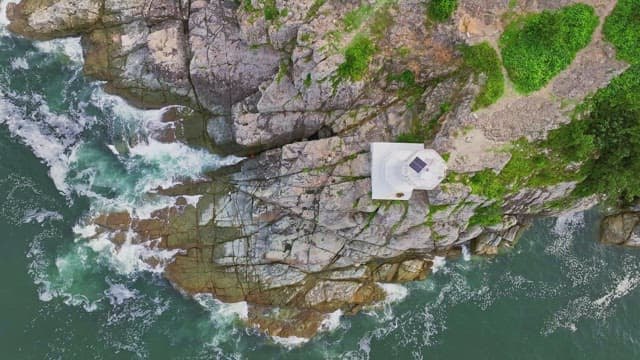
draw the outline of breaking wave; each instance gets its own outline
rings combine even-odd
[[[180,142],[162,143],[149,137],[149,131],[161,126],[162,109],[146,111],[133,108],[121,99],[104,93],[99,84],[86,82],[81,74],[82,50],[78,38],[32,43],[14,38],[13,45],[0,42],[0,122],[16,140],[29,147],[34,155],[47,167],[51,180],[70,205],[88,198],[89,204],[85,218],[101,212],[124,209],[138,216],[148,215],[154,210],[174,203],[176,199],[154,193],[157,188],[167,188],[182,181],[198,179],[204,171],[240,161],[237,157],[220,157],[204,150],[192,148]],[[16,223],[35,223],[43,225],[43,231],[32,241],[27,256],[32,260],[28,271],[39,288],[38,297],[46,303],[58,298],[65,304],[82,308],[90,313],[104,306],[122,306],[140,293],[128,285],[144,273],[159,274],[179,251],[159,249],[157,240],[133,244],[130,233],[122,245],[115,245],[105,234],[97,235],[93,226],[79,221],[74,227],[74,239],[61,249],[48,249],[45,238],[66,237],[49,225],[53,221],[63,221],[63,215],[56,211],[33,207],[26,203],[10,207],[6,215]],[[58,75],[47,82],[40,81],[35,73],[11,70],[29,68],[36,63],[40,71]],[[18,191],[35,187],[16,178],[13,184],[3,184]],[[106,275],[122,277],[119,282],[108,281]],[[0,25],[4,31],[6,18],[2,10]],[[7,1],[1,1],[3,11]]]

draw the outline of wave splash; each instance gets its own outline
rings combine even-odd
[[[170,187],[184,180],[198,180],[205,171],[240,161],[237,157],[220,157],[205,150],[192,148],[180,142],[166,143],[155,140],[148,135],[160,126],[163,109],[146,111],[133,108],[121,99],[104,93],[99,84],[87,82],[82,76],[82,49],[78,38],[33,43],[16,38],[0,37],[0,122],[16,140],[29,147],[34,155],[48,168],[48,175],[71,207],[80,200],[89,203],[84,219],[109,211],[129,211],[134,215],[143,216],[175,202],[174,198],[157,194],[156,189]],[[49,237],[65,237],[51,226],[52,222],[63,221],[62,213],[40,208],[32,208],[26,205],[20,209],[21,218],[15,222],[40,224],[43,228],[41,235],[32,241],[28,256],[31,260],[29,272],[39,288],[39,298],[46,302],[59,298],[67,305],[80,307],[90,312],[100,307],[120,305],[138,295],[130,285],[143,273],[159,274],[179,251],[159,249],[157,240],[134,244],[128,235],[123,244],[115,245],[104,235],[96,234],[95,227],[81,220],[74,227],[74,238],[59,249],[49,249],[45,239]],[[0,0],[0,35],[6,34],[6,0]],[[40,73],[53,74],[48,82],[41,82]],[[14,67],[39,69],[37,71],[12,71]],[[119,278],[117,285],[104,279],[114,276]]]

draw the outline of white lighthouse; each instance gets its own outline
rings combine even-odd
[[[414,189],[425,190],[433,189],[445,178],[447,166],[443,158],[435,151],[431,149],[425,149],[422,144],[399,143],[371,143],[372,163],[371,171],[372,185],[372,198],[382,200],[409,200]]]

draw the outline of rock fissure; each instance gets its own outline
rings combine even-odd
[[[356,2],[276,1],[274,11],[255,1],[241,4],[226,0],[51,1],[25,0],[9,7],[10,31],[40,39],[81,34],[87,76],[107,81],[106,89],[145,109],[179,104],[191,109],[191,115],[176,112],[173,124],[194,130],[195,135],[176,134],[174,139],[223,153],[249,155],[240,164],[206,174],[210,179],[159,190],[160,194],[177,197],[176,203],[144,220],[127,214],[98,216],[93,222],[117,244],[131,234],[134,243],[161,238],[160,247],[185,250],[165,269],[168,280],[188,293],[209,292],[224,301],[249,301],[249,322],[276,336],[312,336],[327,313],[340,309],[349,313],[384,299],[384,291],[376,282],[402,282],[425,278],[436,256],[459,256],[461,245],[480,255],[495,255],[500,247],[511,246],[529,217],[550,210],[549,204],[565,197],[574,189],[568,182],[533,188],[507,187],[496,189],[485,169],[503,170],[513,155],[500,149],[523,137],[535,141],[569,120],[563,101],[577,103],[627,68],[601,40],[599,27],[594,41],[578,54],[573,64],[545,88],[528,96],[516,95],[508,82],[504,99],[482,110],[470,110],[482,84],[465,64],[459,46],[487,41],[496,49],[507,8],[502,0],[463,0],[450,21],[436,25],[427,19],[423,2],[404,1],[372,6],[375,10],[351,31],[344,15],[355,9]],[[415,193],[408,203],[377,203],[371,199],[369,143],[401,139],[423,142],[446,155],[453,175],[433,191]],[[637,228],[640,220],[625,215],[608,220],[604,236],[619,244],[640,244]],[[532,12],[574,3],[568,0],[557,3],[536,1],[518,5],[518,12]],[[182,195],[202,195],[195,205],[187,205],[179,200]],[[602,21],[612,6],[593,3]],[[356,76],[336,79],[347,70]]]

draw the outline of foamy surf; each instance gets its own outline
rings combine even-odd
[[[23,219],[23,223],[33,223],[33,222],[41,224],[46,221],[51,220],[55,220],[59,221],[63,218],[61,214],[57,212],[44,209],[30,209],[25,212]]]
[[[193,296],[197,303],[201,305],[205,309],[210,312],[212,321],[219,323],[229,323],[237,319],[246,320],[248,317],[248,304],[245,302],[229,303],[225,303],[215,298],[211,294],[205,293],[200,293]]]
[[[294,336],[288,337],[270,336],[273,342],[286,348],[290,350],[296,347],[298,347],[308,342],[310,340],[307,338],[300,337]]]
[[[78,67],[83,63],[83,52],[79,36],[74,38],[66,38],[43,41],[36,41],[32,43],[40,52],[50,54],[63,54]]]
[[[402,300],[407,296],[409,292],[407,288],[399,284],[389,283],[377,283],[377,285],[383,289],[386,294],[386,298],[383,302],[390,303],[398,302]]]
[[[104,291],[105,296],[109,299],[110,304],[113,306],[121,305],[128,300],[134,298],[138,295],[138,291],[129,289],[125,285],[121,284],[112,284],[108,289]]]
[[[114,308],[125,307],[137,297],[137,290],[127,282],[145,273],[160,274],[181,250],[159,249],[159,239],[137,243],[134,234],[128,233],[123,244],[116,245],[87,220],[101,213],[125,210],[140,218],[150,217],[153,211],[176,204],[176,198],[157,194],[157,189],[171,187],[185,180],[200,180],[204,172],[242,160],[236,157],[221,157],[201,149],[194,149],[183,143],[162,143],[149,138],[148,134],[161,125],[162,110],[140,110],[129,105],[121,98],[106,94],[97,83],[85,83],[81,76],[82,50],[78,38],[33,43],[34,48],[26,46],[23,54],[10,54],[6,60],[7,68],[23,70],[39,65],[61,68],[54,79],[60,84],[29,84],[21,91],[5,88],[5,83],[24,81],[17,71],[0,72],[0,124],[1,124],[47,166],[49,176],[58,190],[71,203],[79,196],[90,199],[90,207],[84,218],[73,227],[75,241],[47,254],[42,240],[34,239],[28,254],[30,261],[29,272],[38,288],[38,298],[46,303],[57,299],[67,305],[93,311],[108,303]],[[19,214],[21,223],[37,223],[47,230],[53,221],[63,219],[61,214],[36,207]],[[246,318],[246,303],[230,306],[219,305],[221,314],[235,314]],[[6,1],[1,0],[0,31],[4,31]],[[187,204],[196,206],[199,196],[187,196]],[[41,64],[33,62],[42,60],[42,53],[65,56],[50,56]],[[77,91],[77,84],[88,87],[88,91]]]
[[[73,142],[82,130],[82,126],[65,117],[51,113],[46,105],[37,97],[31,97],[39,103],[37,110],[32,115],[28,116],[7,100],[0,99],[0,123],[5,125],[14,137],[18,137],[21,141],[32,149],[33,153],[49,167],[49,175],[58,189],[65,195],[69,195],[69,188],[65,182],[66,175],[69,164],[69,153],[73,146]],[[53,136],[50,132],[52,128],[60,137]],[[44,119],[40,121],[35,119]]]
[[[114,270],[123,275],[127,275],[143,271],[153,273],[162,273],[167,265],[172,262],[175,256],[183,251],[179,249],[168,250],[158,248],[159,240],[151,240],[137,244],[131,243],[132,234],[128,234],[124,243],[117,247],[110,239],[108,234],[101,234],[101,235],[87,242],[86,246],[105,258]]]
[[[435,256],[433,260],[433,264],[431,268],[431,272],[434,274],[445,268],[447,261],[446,263],[446,258],[442,256]]]
[[[326,315],[324,320],[321,322],[319,330],[321,332],[331,332],[337,329],[340,325],[340,321],[343,314],[343,310],[337,310],[333,312]]]
[[[8,34],[6,28],[9,23],[9,21],[6,14],[6,10],[7,6],[10,1],[8,0],[0,0],[0,36]]]

